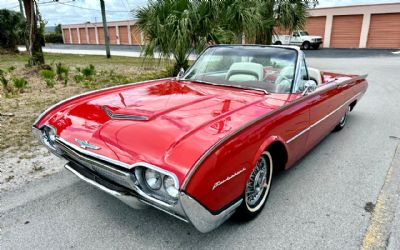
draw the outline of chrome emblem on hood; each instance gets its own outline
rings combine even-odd
[[[79,144],[81,148],[85,149],[89,148],[90,149],[97,150],[101,149],[101,147],[94,145],[90,144],[86,141],[78,140],[80,139],[75,139],[75,141]]]

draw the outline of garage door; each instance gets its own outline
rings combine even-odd
[[[109,35],[110,44],[117,44],[117,38],[116,31],[116,27],[108,27],[108,31]]]
[[[344,16],[334,16],[333,19],[330,47],[335,48],[358,48],[359,46],[360,37],[361,29],[362,25],[363,15],[346,15]]]
[[[120,44],[129,44],[129,40],[128,27],[126,26],[119,26],[119,34]]]
[[[87,43],[86,29],[84,28],[79,28],[80,39],[80,43],[83,44],[87,44],[88,42]]]
[[[322,17],[310,17],[306,19],[305,30],[306,31],[311,35],[319,36],[323,38],[324,38],[325,33],[325,29],[326,17],[324,16],[320,16]]]
[[[89,43],[92,44],[97,44],[96,39],[96,35],[95,28],[88,28],[89,38]]]
[[[72,41],[73,44],[78,44],[78,32],[76,28],[72,28],[74,29],[71,29]]]
[[[70,36],[69,29],[63,29],[64,39],[64,43],[67,44],[71,43],[70,38]]]
[[[137,25],[133,25],[132,27],[131,25],[131,38],[132,44],[137,45],[141,45],[141,34],[139,29]]]
[[[98,34],[98,38],[99,44],[103,44],[105,43],[104,40],[105,42],[104,35],[104,31],[103,27],[99,27],[97,28]]]
[[[367,48],[400,48],[400,13],[393,13],[389,14],[375,14],[371,15],[370,25],[367,44]]]

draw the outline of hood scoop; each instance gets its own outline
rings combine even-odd
[[[114,113],[105,106],[102,106],[102,108],[111,119],[129,120],[142,121],[148,121],[149,119],[149,117],[144,116],[134,115],[124,114]]]

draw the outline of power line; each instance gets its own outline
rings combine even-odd
[[[64,3],[60,2],[56,2],[56,3],[68,6],[77,8],[82,9],[94,11],[102,11],[99,9],[95,9],[79,6],[71,4]],[[129,11],[124,11],[120,10],[122,11],[112,10],[107,10],[107,12],[131,12]]]

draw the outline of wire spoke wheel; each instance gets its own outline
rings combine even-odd
[[[258,210],[262,207],[269,192],[271,182],[272,174],[272,163],[271,156],[268,152],[264,152],[262,156],[258,160],[252,172],[246,185],[245,194],[245,201],[247,209],[251,212],[254,212]]]
[[[341,127],[345,127],[344,126],[346,123],[348,115],[350,111],[350,108],[348,108],[346,112],[342,118],[341,119],[339,124]]]

